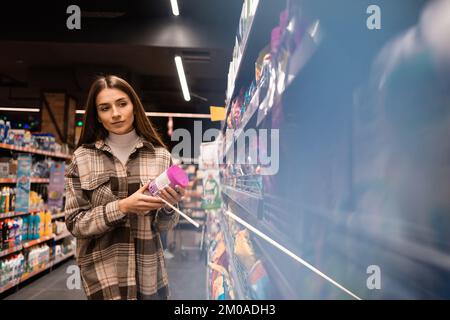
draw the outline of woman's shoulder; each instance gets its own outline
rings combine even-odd
[[[82,158],[86,157],[93,156],[97,155],[96,149],[88,145],[82,145],[75,149],[75,150],[73,154],[75,158]]]

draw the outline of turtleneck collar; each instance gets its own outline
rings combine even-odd
[[[128,133],[120,135],[109,132],[109,134],[107,138],[107,140],[113,144],[118,145],[124,146],[127,145],[133,145],[134,143],[138,138],[139,137],[136,132],[134,128],[133,130]]]

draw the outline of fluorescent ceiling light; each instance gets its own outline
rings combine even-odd
[[[155,112],[146,112],[146,116],[159,117],[163,117],[184,118],[197,118],[210,119],[210,114],[187,113],[175,113]],[[78,114],[84,114],[86,110],[76,110],[77,115]]]
[[[5,107],[0,107],[0,111],[8,111],[25,112],[32,112],[39,113],[40,111],[40,109],[38,108],[23,108]]]
[[[210,119],[210,114],[202,114],[182,113],[172,113],[154,112],[146,112],[147,117],[148,116],[159,117],[165,117],[184,118],[201,118]]]
[[[175,56],[175,61],[179,78],[183,93],[184,98],[186,101],[190,101],[191,98],[190,97],[189,91],[187,83],[183,66],[181,57],[179,56]]]
[[[179,16],[179,10],[177,0],[171,0],[170,3],[171,1],[172,12],[174,16]]]

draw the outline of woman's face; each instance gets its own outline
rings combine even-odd
[[[129,132],[133,129],[134,115],[134,107],[128,95],[124,92],[118,89],[112,88],[105,88],[99,92],[96,98],[96,102],[98,119],[103,125],[107,131],[116,134],[125,134]]]

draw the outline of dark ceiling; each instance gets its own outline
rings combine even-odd
[[[89,85],[96,74],[111,73],[121,75],[131,82],[140,94],[148,111],[167,111],[209,113],[209,105],[224,105],[228,68],[241,9],[242,1],[232,0],[225,1],[213,0],[179,0],[180,16],[173,17],[169,0],[107,1],[87,0],[83,1],[42,1],[31,3],[16,2],[3,5],[0,14],[0,105],[36,106],[41,90],[65,90],[77,99],[82,107]],[[183,99],[173,58],[175,54],[182,54],[187,78],[192,97],[189,103]],[[69,30],[66,26],[66,21],[69,16],[66,12],[67,6],[77,4],[82,10],[81,30]]]

